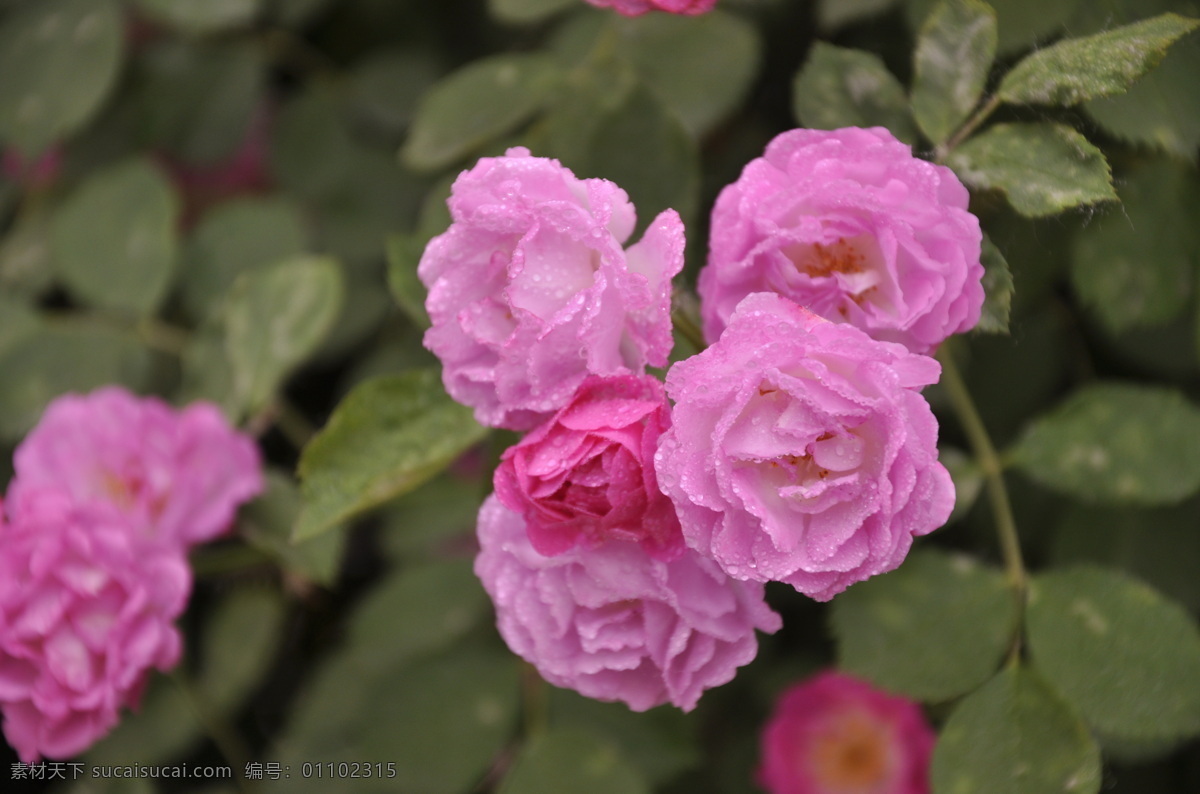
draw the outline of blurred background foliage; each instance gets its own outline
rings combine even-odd
[[[1087,141],[1053,133],[1087,155],[1072,184],[1095,180],[1090,193],[1056,204],[1024,200],[1002,176],[976,185],[972,204],[992,242],[989,315],[990,334],[972,334],[950,345],[1003,462],[1032,582],[1028,612],[1014,614],[977,465],[942,385],[929,390],[961,499],[953,519],[896,573],[856,587],[827,607],[774,584],[767,595],[786,623],[733,683],[709,693],[690,716],[665,707],[640,715],[548,687],[504,648],[472,568],[474,516],[511,434],[487,433],[441,393],[435,361],[419,343],[426,320],[414,267],[426,241],[449,223],[444,201],[454,176],[477,159],[516,144],[627,189],[643,222],[674,206],[688,225],[688,283],[706,257],[707,216],[717,192],[780,130],[883,123],[922,152],[970,172],[992,127],[951,152],[945,142],[973,108],[946,108],[912,56],[933,0],[726,0],[705,16],[624,18],[566,0],[0,0],[0,447],[0,467],[52,397],[113,382],[173,400],[212,399],[262,443],[271,471],[269,492],[245,511],[233,537],[195,552],[196,594],[186,620],[187,660],[175,674],[154,679],[139,710],[81,760],[93,764],[231,763],[237,776],[259,763],[258,791],[750,792],[758,729],[781,687],[834,663],[924,702],[969,745],[1046,743],[1058,761],[1104,752],[1103,790],[1121,794],[1200,791],[1200,693],[1195,616],[1200,607],[1200,325],[1195,284],[1200,255],[1200,34],[1185,35],[1128,93],[1076,102],[1005,104],[993,117],[1011,130],[1079,130]],[[1191,0],[995,0],[997,51],[964,62],[990,97],[1009,68],[1043,46],[1169,12],[1198,16]],[[969,791],[1050,791],[1010,779],[1025,750],[970,757],[973,774],[1000,780]],[[190,781],[84,781],[43,787],[77,791],[240,790]],[[304,763],[394,762],[394,779],[304,778]],[[1082,598],[1121,628],[1106,640],[1070,632]],[[1017,621],[1022,621],[1033,664],[995,675]],[[1067,728],[1044,739],[1033,728],[1057,720]],[[990,707],[1012,723],[980,723]]]

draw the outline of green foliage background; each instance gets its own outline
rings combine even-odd
[[[1200,792],[1200,317],[1195,280],[1200,261],[1200,39],[1193,0],[723,0],[706,16],[625,18],[566,0],[0,0],[0,142],[29,161],[57,149],[62,165],[51,181],[0,176],[0,469],[50,398],[114,382],[177,402],[209,398],[261,442],[270,466],[269,492],[244,511],[233,537],[195,552],[197,590],[185,622],[188,658],[175,675],[154,679],[139,710],[81,760],[91,764],[203,764],[263,764],[264,779],[218,785],[184,781],[91,781],[42,787],[83,792],[203,791],[602,792],[751,792],[757,731],[782,687],[833,663],[925,703],[941,734],[932,769],[937,794]],[[881,125],[961,175],[985,230],[988,300],[980,330],[943,346],[944,381],[926,392],[941,421],[942,457],[955,476],[960,501],[949,525],[922,541],[903,567],[819,606],[782,585],[767,590],[786,627],[762,642],[759,658],[687,716],[666,706],[641,715],[549,687],[507,651],[493,629],[490,603],[472,574],[474,516],[511,434],[484,431],[441,391],[436,362],[419,344],[427,320],[415,266],[426,241],[448,225],[444,201],[455,174],[516,144],[627,189],[643,223],[669,205],[688,225],[688,284],[705,259],[708,212],[717,193],[776,133],[795,126]],[[394,763],[396,778],[345,781],[305,775],[305,762]],[[259,135],[239,180],[195,178],[227,167]],[[675,357],[695,352],[681,336]]]

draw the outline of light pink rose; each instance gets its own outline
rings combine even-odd
[[[514,147],[505,157],[484,158],[457,178],[448,203],[453,221],[448,231],[430,241],[419,264],[418,275],[429,290],[426,305],[432,324],[423,341],[443,362],[443,381],[450,396],[475,409],[475,417],[484,425],[527,431],[568,402],[587,375],[640,374],[646,365],[663,366],[672,345],[670,281],[683,265],[684,231],[678,214],[667,209],[654,220],[640,242],[623,251],[622,246],[635,227],[635,212],[624,191],[604,179],[578,179],[555,160],[530,156],[527,150]]]
[[[585,0],[590,4],[602,8],[610,8],[625,16],[637,16],[654,10],[683,15],[697,15],[711,10],[716,4],[717,0]]]
[[[936,737],[918,706],[912,701],[883,692],[859,680],[837,672],[825,672],[790,688],[781,695],[761,735],[758,783],[771,794],[844,794],[848,792],[869,792],[873,794],[929,794],[929,763]]]
[[[713,210],[709,257],[698,284],[705,335],[711,343],[719,337],[737,303],[753,292],[776,292],[830,320],[852,324],[877,339],[902,343],[915,353],[928,353],[949,335],[969,330],[979,321],[983,301],[980,228],[977,218],[967,211],[968,193],[950,169],[912,157],[911,149],[882,128],[848,128],[831,131],[799,129],[780,134],[768,146],[763,157],[749,162],[739,179],[721,192]]]
[[[184,609],[191,585],[190,571],[179,548],[146,548],[139,543],[126,517],[105,504],[80,506],[59,491],[27,491],[19,504],[9,503],[10,522],[6,527],[0,518],[0,709],[4,717],[3,733],[25,763],[35,763],[40,757],[65,758],[82,752],[116,725],[121,708],[136,705],[150,669],[168,670],[180,660],[181,639],[172,622]]]
[[[916,537],[945,523],[954,504],[954,489],[947,471],[937,460],[937,422],[918,389],[939,379],[938,362],[896,344],[876,341],[852,326],[828,322],[775,294],[757,293],[740,303],[722,337],[704,352],[674,365],[667,375],[667,392],[675,402],[672,427],[661,437],[656,466],[660,485],[676,504],[686,542],[737,579],[784,581],[817,600],[827,600],[853,583],[898,567]]]
[[[180,411],[153,397],[138,397],[118,387],[105,387],[85,396],[69,394],[55,399],[14,454],[15,476],[9,490],[10,501],[19,502],[27,491],[48,488],[63,490],[79,504],[110,503],[126,516],[145,539],[168,544],[193,544],[210,540],[229,529],[239,505],[257,495],[263,488],[259,451],[253,441],[233,430],[214,405],[197,402]]]
[[[694,708],[703,690],[730,681],[738,667],[749,663],[757,653],[756,629],[772,633],[782,625],[779,617],[764,603],[762,585],[732,581],[712,563],[689,551],[669,562],[653,559],[638,544],[617,539],[590,549],[579,548],[551,557],[542,555],[531,546],[522,516],[509,510],[493,495],[483,503],[477,529],[481,548],[474,567],[496,607],[498,628],[511,650],[534,665],[548,682],[599,700],[622,701],[638,712],[669,701],[685,711]]]
[[[614,538],[639,542],[650,556],[667,561],[680,555],[685,547],[673,503],[659,490],[652,462],[659,437],[670,424],[670,410],[662,385],[654,376],[629,376],[586,379],[572,400],[554,416],[505,452],[494,476],[495,493],[507,507],[523,516],[533,548],[545,555],[557,555],[577,546],[594,547]]]

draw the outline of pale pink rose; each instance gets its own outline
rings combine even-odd
[[[714,564],[689,551],[669,562],[653,559],[636,543],[616,539],[592,549],[579,548],[548,558],[532,548],[522,516],[509,510],[493,495],[483,503],[477,529],[481,548],[474,567],[496,607],[498,629],[512,651],[534,665],[548,682],[599,700],[622,701],[638,712],[667,702],[691,711],[705,689],[731,681],[738,667],[749,663],[757,653],[756,629],[772,633],[782,625],[779,617],[764,603],[762,585],[734,581],[723,575]]]
[[[835,672],[824,672],[785,691],[778,700],[773,714],[761,735],[758,783],[771,794],[846,794],[853,791],[874,794],[929,794],[929,763],[936,736],[916,703],[881,691],[860,680]]]
[[[737,304],[750,292],[777,292],[827,319],[852,324],[877,339],[902,343],[915,353],[928,353],[950,335],[971,329],[979,320],[983,301],[980,228],[977,218],[967,210],[968,192],[949,169],[913,157],[909,146],[896,140],[884,128],[849,128],[831,131],[800,129],[782,133],[769,144],[763,157],[749,162],[739,179],[721,192],[713,211],[708,263],[700,274],[698,286],[705,336],[715,342]]]
[[[235,431],[212,403],[196,403],[178,411],[157,398],[136,396],[118,387],[105,387],[87,395],[66,395],[55,399],[14,454],[15,476],[9,490],[10,501],[20,502],[27,491],[52,488],[64,491],[79,504],[110,503],[123,513],[145,539],[172,545],[201,543],[228,531],[239,505],[260,493],[263,487],[259,452],[252,440]]]
[[[419,264],[418,275],[429,290],[426,306],[432,323],[423,343],[443,361],[443,381],[450,396],[475,409],[476,420],[485,425],[527,431],[567,403],[587,375],[640,374],[646,365],[663,366],[672,345],[670,314],[671,279],[683,265],[684,231],[678,214],[669,209],[656,217],[638,244],[621,248],[635,227],[635,212],[624,191],[606,179],[578,179],[555,160],[531,156],[527,150],[514,147],[504,157],[484,158],[457,178],[448,203],[453,221],[448,231],[430,241]]]
[[[650,556],[667,561],[679,555],[685,547],[673,504],[658,487],[653,462],[659,436],[670,425],[670,409],[661,382],[649,375],[604,378],[594,377],[584,381],[576,395],[558,413],[505,452],[493,478],[497,497],[509,508],[523,516],[533,548],[545,555],[557,555],[577,546],[594,547],[614,538],[639,542]]]
[[[590,4],[602,8],[610,8],[625,16],[637,16],[654,10],[683,15],[697,15],[711,10],[716,4],[717,0],[585,0]]]
[[[937,380],[941,369],[934,359],[911,353],[901,345],[877,341],[852,326],[828,322],[775,294],[757,293],[742,301],[721,338],[704,352],[674,365],[667,375],[667,391],[675,403],[671,428],[661,437],[656,466],[660,485],[676,504],[686,542],[737,579],[784,581],[817,600],[828,600],[851,584],[900,566],[916,535],[926,534],[946,522],[954,503],[954,488],[946,469],[937,461],[937,422],[918,389]]]
[[[150,669],[168,670],[180,660],[181,638],[172,622],[185,607],[191,584],[190,571],[179,548],[141,546],[126,517],[105,504],[80,506],[59,491],[27,491],[19,503],[9,503],[9,525],[0,527],[0,702],[5,737],[26,764],[43,757],[66,758],[82,752],[116,725],[122,708],[136,705]]]

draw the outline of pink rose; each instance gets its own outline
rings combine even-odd
[[[590,549],[579,548],[548,558],[532,547],[522,517],[506,508],[494,495],[486,500],[479,514],[478,533],[481,548],[474,567],[496,607],[498,628],[511,650],[534,665],[548,682],[600,700],[622,701],[638,712],[669,701],[687,711],[695,706],[703,690],[732,680],[737,667],[750,663],[757,653],[756,629],[772,633],[782,625],[779,617],[765,604],[761,585],[731,581],[709,561],[687,551],[672,561],[655,560],[638,544],[617,539]]]
[[[263,490],[260,455],[252,440],[234,431],[213,404],[195,403],[179,412],[155,397],[138,397],[118,387],[105,387],[85,396],[67,394],[51,402],[38,424],[17,449],[14,456],[15,475],[9,493],[11,501],[18,504],[28,491],[49,488],[61,489],[81,505],[111,503],[132,522],[143,537],[173,545],[206,542],[228,530],[240,505]]]
[[[10,522],[6,527],[0,519],[0,709],[4,717],[3,733],[25,763],[34,763],[39,757],[66,758],[82,752],[116,725],[121,707],[135,706],[150,669],[168,670],[180,660],[181,639],[172,622],[184,608],[191,585],[190,570],[178,548],[147,549],[139,544],[125,516],[103,504],[79,506],[59,491],[28,491],[19,505],[9,504]]]
[[[929,794],[928,773],[935,735],[916,704],[903,698],[889,695],[857,679],[837,672],[824,672],[783,692],[761,736],[758,783],[771,794],[844,794],[848,792],[869,792],[873,794]]]
[[[968,192],[949,169],[914,158],[909,147],[882,128],[848,128],[834,131],[799,129],[780,134],[768,145],[764,157],[750,161],[737,181],[723,189],[713,210],[709,259],[698,284],[705,335],[711,343],[719,337],[736,305],[750,292],[777,292],[827,319],[852,324],[877,339],[902,343],[915,353],[927,353],[952,334],[969,330],[978,322],[983,301],[980,226],[968,209]]]
[[[641,543],[647,554],[665,561],[681,554],[685,546],[672,502],[659,490],[652,462],[659,436],[670,424],[670,410],[661,383],[652,376],[589,377],[566,407],[505,452],[493,478],[497,497],[510,509],[523,516],[533,548],[543,555],[557,555],[579,545],[594,547],[616,537]]]
[[[611,8],[625,16],[638,16],[653,10],[685,15],[697,15],[711,10],[718,0],[585,0],[591,4],[601,8]]]
[[[675,402],[672,427],[661,437],[656,462],[659,484],[675,503],[687,543],[738,579],[784,581],[817,600],[827,600],[853,583],[898,567],[916,537],[945,523],[954,504],[954,489],[947,471],[937,460],[937,423],[919,389],[939,379],[938,362],[896,344],[876,341],[852,326],[828,322],[777,295],[759,292],[740,303],[719,341],[695,357],[676,363],[667,375],[667,392]]]
[[[430,241],[419,264],[418,275],[429,290],[426,306],[433,325],[425,334],[424,344],[442,360],[444,385],[451,397],[474,408],[477,420],[486,425],[527,431],[567,403],[587,375],[640,374],[646,365],[664,366],[671,347],[670,281],[683,265],[684,231],[673,209],[659,214],[639,243],[622,250],[635,225],[635,212],[624,191],[604,179],[578,179],[555,160],[530,156],[527,150],[514,147],[502,158],[484,158],[457,178],[449,202],[453,223],[448,231]]]

